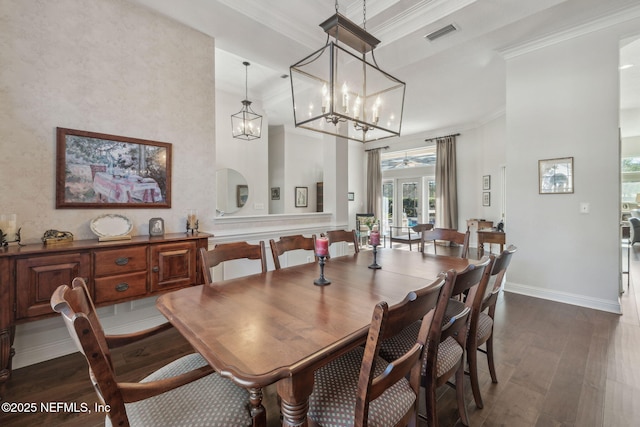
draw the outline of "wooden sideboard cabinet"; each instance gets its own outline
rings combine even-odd
[[[74,277],[84,277],[96,306],[103,306],[151,296],[167,291],[202,283],[203,276],[197,264],[198,247],[208,248],[208,239],[213,235],[205,233],[192,234],[176,233],[159,237],[137,236],[129,240],[102,242],[95,240],[81,240],[53,246],[38,244],[0,248],[0,400],[4,394],[4,384],[11,376],[11,362],[14,354],[13,345],[16,324],[40,319],[54,315],[50,305],[50,296],[60,284],[70,284]]]

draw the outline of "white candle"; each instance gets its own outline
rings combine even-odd
[[[188,228],[192,230],[196,228],[197,216],[197,210],[190,210],[189,209],[187,218],[188,222]]]
[[[6,241],[13,241],[16,239],[17,225],[17,214],[0,214],[0,229],[6,236]]]

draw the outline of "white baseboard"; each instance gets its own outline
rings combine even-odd
[[[621,307],[619,300],[613,301],[596,298],[587,297],[580,295],[564,292],[534,287],[526,285],[518,284],[506,281],[503,291],[554,301],[598,310],[618,314],[622,314]]]

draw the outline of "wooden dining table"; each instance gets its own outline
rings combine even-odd
[[[170,292],[159,297],[156,304],[159,310],[191,344],[219,373],[249,390],[253,414],[260,424],[266,424],[266,414],[262,402],[262,388],[275,383],[281,400],[282,426],[306,426],[309,397],[313,388],[315,370],[364,342],[370,325],[374,306],[382,300],[392,305],[402,301],[408,292],[428,286],[441,272],[451,269],[462,271],[472,261],[460,258],[389,249],[377,251],[377,261],[381,269],[368,269],[374,258],[371,251],[327,259],[323,274],[331,283],[325,286],[313,285],[321,272],[317,263],[310,263]]]

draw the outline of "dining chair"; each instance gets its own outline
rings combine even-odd
[[[399,243],[408,244],[410,252],[412,249],[412,243],[418,244],[418,250],[422,251],[421,247],[422,241],[422,233],[433,228],[433,224],[418,224],[411,227],[390,227],[390,247],[393,247],[393,243]]]
[[[452,292],[446,306],[446,312],[438,330],[432,332],[429,337],[428,343],[438,343],[438,345],[428,345],[422,364],[422,385],[425,390],[426,413],[424,417],[428,426],[437,426],[436,392],[439,387],[446,384],[455,388],[458,410],[461,422],[465,427],[469,425],[466,405],[464,397],[464,356],[469,328],[469,322],[472,311],[471,304],[477,294],[482,294],[487,285],[492,261],[491,257],[484,257],[475,264],[470,264],[467,268],[455,276]],[[383,342],[380,351],[380,356],[387,360],[393,360],[404,352],[412,345],[421,327],[420,323],[414,323],[396,336]],[[450,382],[451,377],[455,377],[455,384]],[[460,301],[466,296],[464,302]]]
[[[269,241],[274,262],[275,268],[280,270],[281,266],[279,257],[287,252],[295,250],[311,250],[314,254],[314,260],[318,261],[315,256],[315,243],[316,237],[314,233],[311,237],[305,237],[302,235],[284,236],[280,237],[278,241],[271,239]]]
[[[478,408],[484,408],[479,385],[477,362],[477,352],[486,354],[490,373],[493,384],[498,382],[494,363],[493,340],[493,330],[497,298],[502,286],[511,259],[517,248],[510,244],[495,260],[491,269],[489,282],[492,286],[487,285],[484,293],[476,295],[481,297],[475,304],[477,308],[471,316],[469,337],[467,343],[467,356],[470,380],[475,403]],[[486,349],[479,348],[486,342]]]
[[[200,354],[195,353],[181,357],[149,375],[139,382],[118,382],[110,350],[154,335],[172,327],[169,323],[132,334],[111,336],[105,334],[84,280],[78,277],[72,281],[72,286],[62,285],[55,290],[51,298],[51,306],[55,312],[60,313],[78,350],[84,355],[89,367],[89,375],[101,404],[108,405],[109,410],[106,414],[105,426],[154,426],[165,425],[178,426],[199,423],[203,425],[250,426],[255,422],[264,426],[266,418],[259,420],[251,418],[249,407],[249,393],[229,380],[218,375]]]
[[[261,269],[263,273],[267,271],[267,267],[264,241],[261,241],[257,244],[251,244],[243,241],[237,242],[216,244],[214,248],[210,250],[203,248],[199,249],[200,256],[199,256],[205,284],[209,284],[213,283],[213,278],[211,273],[211,269],[223,262],[228,261],[241,259],[260,260],[261,264]]]
[[[456,272],[453,270],[440,274],[436,280],[424,288],[408,294],[403,301],[390,307],[386,302],[380,302],[375,306],[365,345],[356,348],[330,362],[316,371],[313,391],[309,400],[308,417],[313,425],[350,426],[416,426],[419,401],[421,360],[432,324],[440,324],[446,308],[446,304]],[[379,356],[380,344],[385,340],[404,330],[408,325],[421,323],[421,327],[411,346],[399,357],[388,361]]]
[[[460,246],[460,258],[468,258],[469,242],[470,233],[468,229],[466,232],[460,232],[454,229],[438,228],[434,228],[429,230],[424,231],[421,236],[421,251],[424,252],[426,243],[427,242],[433,241],[434,245],[434,253],[436,253],[437,241],[445,241],[450,244],[452,243]]]
[[[340,242],[345,242],[349,244],[353,243],[355,253],[359,253],[359,247],[357,234],[355,230],[348,231],[346,230],[331,230],[326,233],[329,242],[329,246],[335,243]]]
[[[355,228],[358,240],[360,244],[366,244],[368,236],[370,229],[368,225],[367,226],[367,221],[371,222],[375,220],[375,213],[356,213],[356,228]],[[379,225],[379,221],[375,222]]]

